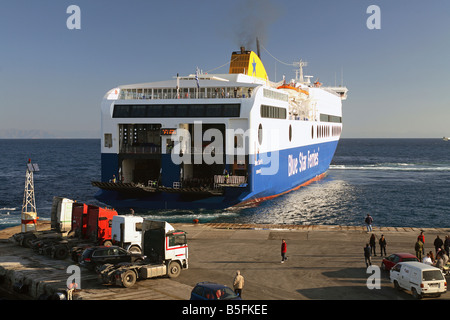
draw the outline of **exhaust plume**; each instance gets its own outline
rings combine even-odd
[[[237,47],[244,47],[248,50],[256,51],[256,37],[263,45],[267,42],[268,34],[268,27],[278,19],[280,15],[280,11],[278,7],[269,0],[248,0],[244,1],[240,1],[238,6],[233,8],[233,17],[230,21],[237,21],[234,23],[233,32]]]

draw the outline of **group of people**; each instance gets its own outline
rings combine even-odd
[[[369,240],[364,249],[364,254],[366,265],[367,267],[371,265],[371,256],[377,256],[376,251],[376,239],[375,234],[372,234]],[[380,248],[380,256],[386,256],[386,249],[387,243],[386,239],[383,234],[382,234],[379,240],[378,241]]]
[[[445,236],[445,240],[442,240],[438,234],[433,243],[436,252],[430,251],[425,254],[425,236],[423,231],[421,231],[417,238],[415,245],[415,254],[419,261],[436,267],[444,271],[445,268],[449,260],[450,250],[450,235]],[[367,267],[372,264],[371,259],[372,255],[377,257],[376,250],[376,238],[374,233],[370,237],[369,241],[364,248],[364,252],[365,262]],[[380,248],[380,256],[386,256],[386,249],[387,243],[383,233],[378,241]],[[372,230],[371,224],[374,219],[366,220],[366,222],[369,231],[369,222],[370,224],[370,230]]]
[[[415,253],[417,258],[422,262],[426,264],[432,265],[444,271],[444,268],[447,264],[449,260],[450,240],[450,236],[445,236],[445,240],[442,240],[438,234],[435,240],[434,239],[433,245],[435,248],[435,253],[432,251],[430,251],[425,254],[425,250],[424,246],[425,242],[425,236],[422,230],[416,240],[415,247]]]

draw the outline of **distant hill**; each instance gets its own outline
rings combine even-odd
[[[96,131],[69,132],[60,132],[60,131],[53,133],[43,130],[38,130],[32,129],[28,130],[16,129],[0,129],[0,139],[97,139],[100,137],[100,133]]]
[[[42,138],[40,139],[49,138],[56,138],[56,136],[50,133],[43,130],[31,130],[11,129],[0,129],[0,138],[3,139],[37,139]]]

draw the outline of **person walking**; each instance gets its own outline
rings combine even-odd
[[[380,252],[380,256],[383,256],[383,250],[384,252],[384,256],[386,256],[386,244],[387,246],[386,240],[383,234],[382,233],[380,240],[379,238]]]
[[[285,260],[287,260],[286,254],[287,250],[287,245],[285,240],[283,239],[282,238],[281,252],[281,256],[282,258],[281,263],[284,263]]]
[[[367,267],[371,266],[371,249],[369,243],[368,244],[367,242],[366,247],[364,247],[364,255],[366,266]]]
[[[366,219],[365,217],[365,222],[367,226],[367,232],[372,232],[372,228],[373,218],[369,215],[371,214],[367,214]]]
[[[369,244],[371,248],[371,253],[373,253],[373,256],[376,256],[376,239],[374,234],[372,234],[369,241]]]
[[[236,273],[236,275],[233,282],[234,292],[242,298],[242,292],[244,285],[244,277],[241,275],[239,270],[237,270]]]

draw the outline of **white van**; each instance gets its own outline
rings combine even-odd
[[[447,285],[445,277],[440,269],[420,262],[399,262],[390,271],[390,280],[398,290],[405,289],[411,291],[414,297],[419,299],[424,296],[433,295],[439,296],[447,291]]]

